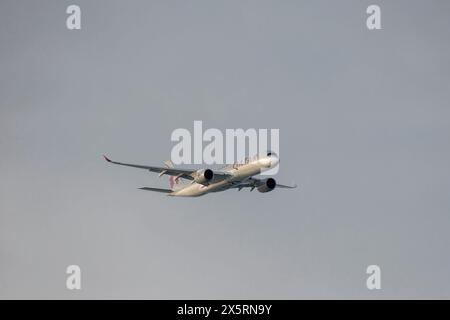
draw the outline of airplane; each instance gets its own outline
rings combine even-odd
[[[140,190],[152,191],[164,193],[170,196],[193,197],[202,196],[209,193],[223,191],[230,189],[238,189],[238,191],[248,187],[252,192],[255,188],[260,192],[264,193],[272,191],[276,188],[292,189],[298,186],[293,184],[293,186],[278,184],[275,179],[270,177],[263,179],[254,177],[263,171],[274,167],[279,163],[279,159],[276,153],[270,151],[260,156],[256,156],[252,158],[246,158],[243,163],[236,163],[226,166],[220,170],[213,171],[212,169],[187,169],[175,168],[171,161],[166,161],[164,167],[131,164],[113,161],[104,155],[103,156],[106,161],[113,164],[149,170],[151,172],[159,173],[159,177],[166,175],[170,176],[169,180],[170,184],[170,189],[166,189],[150,187],[141,187]],[[188,183],[179,185],[179,178],[189,180]]]

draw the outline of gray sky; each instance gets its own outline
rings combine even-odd
[[[0,1],[0,178],[0,298],[289,298],[450,298],[450,196],[450,41],[450,1],[79,1]],[[141,170],[109,166],[100,158],[103,152],[120,161],[159,165],[171,155],[170,133],[177,128],[192,128],[194,120],[202,120],[206,128],[280,128],[281,168],[276,180],[287,183],[294,181],[303,186],[293,191],[277,190],[268,194],[230,191],[192,199],[180,199],[138,190],[142,186],[166,186],[166,180]],[[73,32],[65,29],[66,7],[76,2],[82,9],[82,30]],[[65,289],[67,265],[78,264],[82,270],[82,291],[75,292]],[[382,9],[382,30],[370,31],[365,27],[367,5],[377,3]],[[367,291],[365,270],[372,263],[382,267],[382,290]]]

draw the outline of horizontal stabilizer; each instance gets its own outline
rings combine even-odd
[[[152,191],[166,193],[172,193],[172,190],[168,189],[157,188],[147,187],[142,187],[138,189],[149,191]]]

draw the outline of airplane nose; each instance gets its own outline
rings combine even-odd
[[[277,156],[273,155],[270,156],[271,161],[270,166],[272,167],[276,167],[274,166],[278,165],[279,161],[279,158]]]

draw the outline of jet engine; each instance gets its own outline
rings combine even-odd
[[[206,185],[213,179],[214,175],[213,171],[210,169],[201,169],[196,172],[194,178],[194,182],[201,184]]]
[[[258,191],[263,193],[268,192],[274,190],[276,186],[276,182],[275,179],[271,178],[269,178],[265,180],[263,185],[262,185],[257,188]]]

